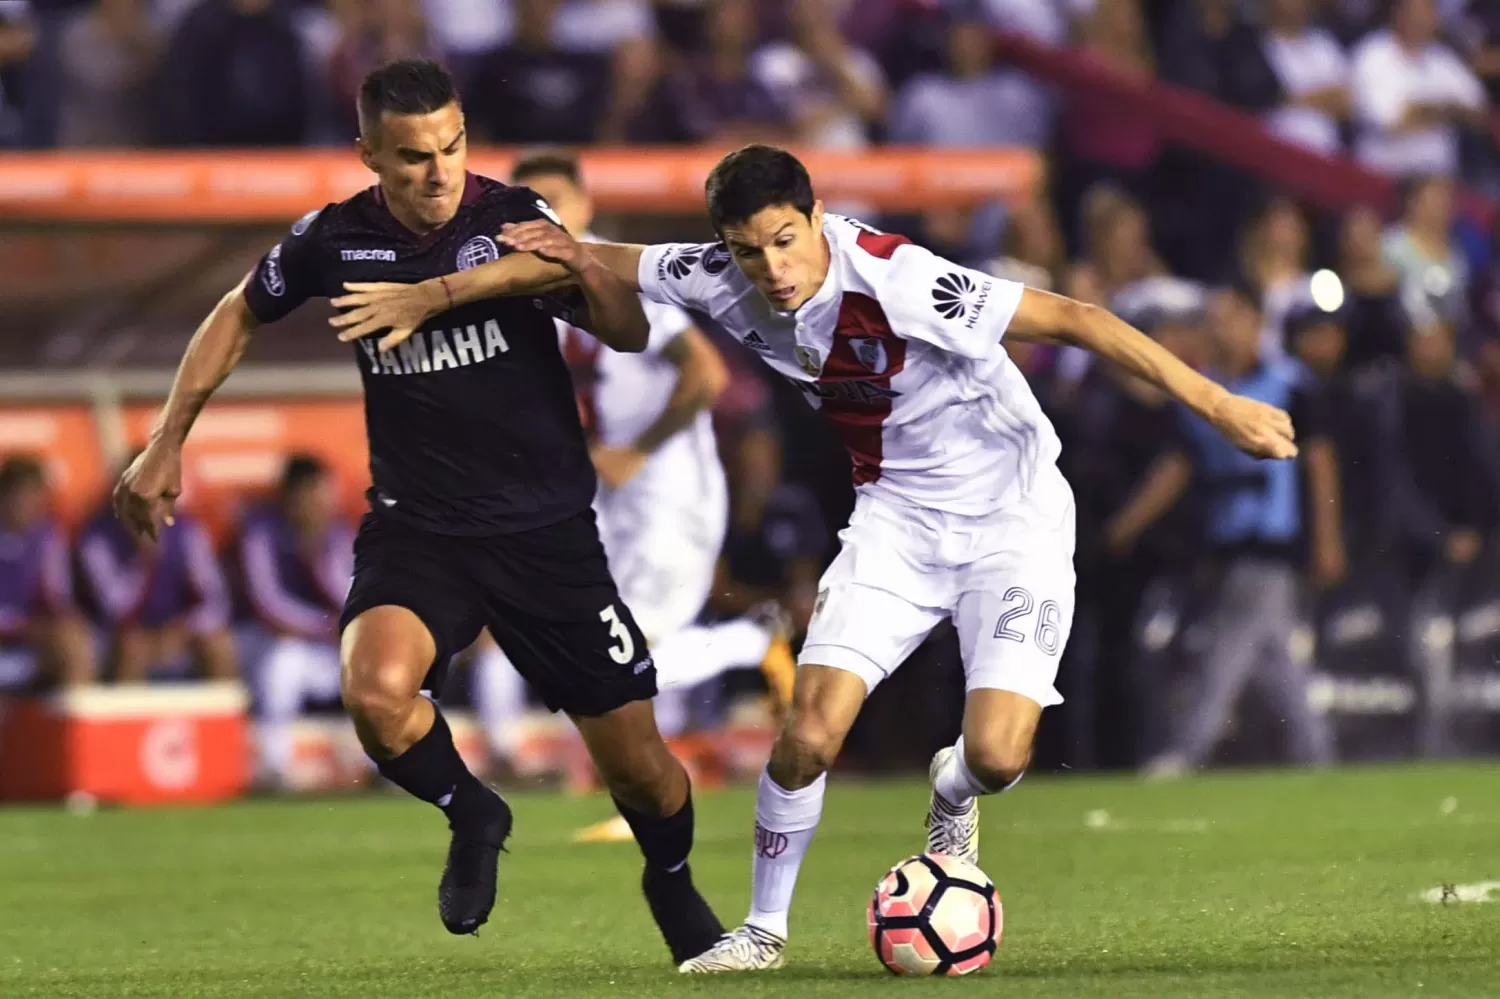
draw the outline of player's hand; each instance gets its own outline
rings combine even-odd
[[[529,252],[547,261],[559,264],[575,274],[580,272],[592,259],[586,248],[563,228],[549,221],[540,219],[519,223],[510,223],[503,226],[499,241],[518,252]]]
[[[644,466],[647,456],[640,451],[629,447],[612,447],[598,446],[590,451],[597,473],[606,486],[612,489],[620,488],[636,476]]]
[[[440,281],[432,280],[414,284],[345,282],[344,287],[347,294],[331,299],[331,304],[340,311],[329,319],[330,325],[340,330],[339,341],[348,342],[385,330],[389,331],[378,341],[379,350],[391,349],[408,339],[423,322],[446,309],[448,300]]]
[[[122,475],[113,492],[113,506],[116,516],[137,539],[148,538],[159,541],[161,525],[175,525],[175,503],[181,492],[181,452],[178,446],[157,441],[150,444],[130,465]]]
[[[1215,406],[1210,416],[1210,423],[1227,439],[1243,452],[1257,458],[1268,459],[1288,459],[1296,456],[1295,431],[1290,416],[1283,410],[1262,402],[1233,394],[1226,394]]]

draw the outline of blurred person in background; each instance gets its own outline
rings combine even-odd
[[[82,595],[98,626],[108,633],[111,649],[108,673],[116,683],[146,682],[152,672],[176,666],[186,653],[195,672],[206,679],[232,679],[238,676],[238,657],[229,627],[230,605],[228,586],[207,531],[198,519],[180,511],[155,544],[135,537],[114,515],[107,500],[80,532],[77,548]]]
[[[148,145],[152,135],[152,98],[156,72],[165,41],[151,11],[149,0],[98,0],[88,8],[70,13],[63,24],[59,53],[63,85],[59,108],[59,144],[69,147],[93,146],[127,149]]]
[[[794,133],[793,109],[784,105],[763,79],[757,76],[751,61],[761,34],[756,0],[708,0],[705,51],[686,55],[674,76],[665,82],[665,139],[730,146],[755,141],[788,140]]]
[[[20,100],[21,72],[37,43],[37,32],[30,16],[30,4],[26,2],[0,4],[0,148],[18,145],[22,142],[22,117]]]
[[[1082,252],[1066,274],[1064,280],[1065,293],[1080,301],[1107,307],[1115,295],[1137,282],[1166,273],[1166,268],[1152,246],[1149,216],[1140,202],[1113,185],[1102,184],[1089,189],[1080,206]]]
[[[1315,0],[1268,0],[1264,29],[1261,33],[1261,46],[1283,94],[1283,103],[1266,115],[1267,125],[1276,136],[1328,156],[1342,153],[1341,124],[1350,112],[1349,63],[1342,46],[1331,33],[1310,23]]]
[[[1461,326],[1468,310],[1466,305],[1471,279],[1469,261],[1453,237],[1454,217],[1454,181],[1448,176],[1432,175],[1412,178],[1405,189],[1401,219],[1385,231],[1381,243],[1383,257],[1396,271],[1404,284],[1420,288],[1425,294],[1443,299],[1450,307],[1457,307]]]
[[[67,541],[61,527],[49,516],[46,474],[40,462],[30,457],[11,455],[0,461],[0,687],[37,683],[70,687],[88,684],[97,676],[93,641],[86,622],[75,606]]]
[[[598,140],[609,103],[611,71],[608,55],[598,52],[565,50],[557,43],[555,27],[559,9],[559,0],[515,0],[515,32],[508,42],[485,55],[479,63],[467,106],[468,119],[478,136],[493,142],[524,144],[542,143],[583,144]]]
[[[1456,364],[1454,326],[1440,312],[1418,298],[1413,301],[1404,365],[1395,371],[1380,396],[1382,403],[1377,430],[1386,476],[1382,490],[1391,533],[1402,541],[1400,554],[1413,581],[1427,580],[1440,570],[1470,566],[1479,558],[1495,528],[1500,507],[1500,478],[1496,466],[1496,443],[1475,385]]]
[[[259,716],[261,780],[273,786],[284,783],[292,762],[292,726],[309,700],[338,703],[340,676],[337,622],[353,573],[353,529],[339,514],[336,485],[326,465],[316,457],[296,454],[285,462],[275,500],[249,512],[241,523],[238,542],[238,562],[245,594],[257,624],[272,637],[270,646],[249,676]]]
[[[1065,206],[1077,202],[1090,187],[1102,180],[1112,181],[1148,203],[1152,203],[1152,173],[1163,143],[1149,112],[1138,112],[1108,95],[1078,91],[1070,94],[1063,114],[1058,188]],[[1085,23],[1076,49],[1081,58],[1136,80],[1149,83],[1156,75],[1155,60],[1138,0],[1097,0]]]
[[[295,146],[303,144],[308,132],[307,104],[311,93],[301,42],[287,14],[271,0],[204,0],[181,20],[161,62],[157,102],[162,137],[168,145],[197,146]]]
[[[358,130],[354,110],[360,84],[367,73],[375,67],[401,58],[418,57],[441,61],[442,51],[428,25],[420,0],[335,0],[334,4],[343,31],[329,58],[328,72],[336,108],[346,127],[346,135]]]
[[[1306,289],[1308,280],[1309,234],[1306,218],[1295,202],[1286,197],[1275,197],[1270,200],[1244,230],[1240,243],[1240,272],[1242,280],[1260,296],[1260,311],[1263,318],[1261,354],[1267,360],[1277,360],[1285,354],[1284,317],[1294,300]]]
[[[1337,269],[1345,297],[1342,311],[1348,340],[1343,364],[1352,369],[1359,369],[1377,361],[1398,359],[1403,356],[1408,319],[1401,298],[1401,275],[1386,257],[1382,245],[1382,224],[1379,216],[1370,206],[1358,206],[1343,216],[1339,232]]]
[[[770,42],[756,51],[751,61],[752,73],[783,107],[790,108],[796,140],[809,146],[849,150],[867,147],[872,129],[882,123],[886,115],[887,98],[884,75],[874,57],[848,43],[841,34],[832,5],[824,0],[791,0],[791,38]]]
[[[1353,50],[1351,87],[1354,117],[1360,132],[1355,146],[1356,158],[1368,168],[1392,175],[1438,174],[1453,175],[1459,171],[1459,127],[1488,129],[1489,107],[1481,82],[1454,51],[1438,39],[1439,19],[1435,0],[1394,0],[1388,27],[1371,33]]]
[[[1112,184],[1101,183],[1088,190],[1080,209],[1084,255],[1064,274],[1063,293],[1079,301],[1113,310],[1117,298],[1151,278],[1166,275],[1166,268],[1152,246],[1149,217],[1141,203]],[[1067,347],[1060,349],[1058,360],[1059,391],[1066,397],[1076,388],[1093,364],[1093,355],[1081,349]]]
[[[1091,705],[1080,722],[1091,729],[1085,737],[1093,746],[1095,764],[1107,767],[1140,767],[1165,737],[1166,677],[1144,673],[1150,664],[1135,656],[1137,621],[1145,597],[1152,584],[1184,574],[1199,552],[1202,531],[1194,502],[1180,502],[1143,530],[1129,532],[1120,519],[1127,502],[1145,481],[1166,444],[1177,439],[1180,414],[1164,391],[1112,364],[1092,365],[1059,431],[1065,434],[1064,469],[1078,497],[1079,637],[1083,638],[1074,661],[1088,688],[1069,700]],[[1202,355],[1204,291],[1191,283],[1163,278],[1170,286],[1149,302],[1121,313],[1179,357],[1196,366]]]
[[[1232,286],[1213,293],[1210,306],[1210,328],[1213,334],[1211,371],[1229,390],[1282,406],[1292,414],[1301,453],[1295,462],[1259,463],[1222,444],[1209,426],[1190,416],[1184,420],[1181,447],[1163,456],[1111,524],[1112,548],[1126,550],[1179,501],[1196,478],[1203,496],[1209,554],[1219,580],[1208,613],[1212,639],[1195,666],[1196,696],[1176,728],[1170,748],[1147,763],[1147,773],[1160,777],[1178,776],[1207,762],[1245,688],[1253,684],[1286,723],[1291,758],[1306,764],[1332,763],[1332,739],[1325,721],[1309,708],[1306,675],[1291,659],[1289,641],[1300,620],[1302,547],[1306,544],[1315,580],[1333,582],[1346,571],[1339,517],[1337,462],[1316,397],[1299,365],[1288,359],[1268,360],[1262,354],[1260,295],[1253,289]]]
[[[1337,463],[1343,549],[1356,567],[1383,560],[1385,553],[1383,526],[1381,455],[1376,432],[1376,400],[1379,380],[1368,372],[1354,373],[1344,364],[1349,338],[1344,311],[1322,308],[1307,296],[1294,302],[1284,319],[1288,352],[1307,369],[1312,387],[1321,399],[1325,433],[1332,444]],[[1333,586],[1342,576],[1334,560],[1316,582]]]
[[[944,69],[915,75],[897,92],[889,124],[889,138],[893,143],[945,147],[1014,146],[1040,149],[1048,144],[1056,114],[1055,102],[1048,91],[1027,75],[1007,68],[997,59],[991,24],[976,16],[958,18],[948,31]],[[1047,32],[1044,41],[1060,43],[1064,36]]]

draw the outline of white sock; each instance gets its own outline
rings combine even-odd
[[[955,745],[955,751],[937,775],[934,788],[940,797],[957,808],[963,808],[974,798],[992,793],[975,776],[967,765],[964,742],[961,736]]]
[[[508,757],[515,746],[517,735],[517,722],[524,713],[526,700],[526,683],[502,651],[497,646],[487,645],[480,648],[473,667],[474,671],[472,693],[475,710],[491,747],[499,756]]]
[[[265,771],[279,778],[287,777],[291,766],[293,753],[293,726],[301,712],[309,671],[313,668],[306,644],[295,638],[280,638],[273,644],[261,663],[256,678],[256,697],[260,707],[259,741],[260,763]]]
[[[652,645],[652,654],[657,670],[659,688],[694,685],[719,676],[731,669],[759,666],[770,647],[772,636],[768,628],[744,618],[718,624],[685,628]]]
[[[752,904],[746,922],[785,939],[788,935],[788,914],[800,866],[820,820],[827,776],[821,774],[809,787],[788,792],[763,771],[758,788],[753,869]]]

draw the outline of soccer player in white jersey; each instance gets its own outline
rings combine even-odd
[[[686,696],[695,685],[737,668],[760,666],[778,706],[784,709],[790,699],[796,664],[780,616],[768,610],[714,625],[693,625],[708,599],[728,520],[727,484],[717,449],[710,409],[728,375],[718,351],[680,307],[644,301],[650,328],[649,344],[639,353],[612,352],[584,331],[557,320],[565,357],[572,368],[601,486],[594,504],[612,575],[650,645],[658,676],[657,717],[664,735],[676,735],[686,722]],[[524,156],[512,169],[512,183],[529,187],[546,200],[568,231],[590,241],[594,206],[583,185],[576,159],[564,151],[539,151]],[[524,707],[524,685],[496,645],[487,642],[477,661],[476,701],[487,731],[502,746]],[[584,838],[629,840],[631,833],[624,821],[611,820],[585,831]]]
[[[857,501],[838,556],[821,580],[818,606],[800,656],[791,712],[774,746],[757,798],[751,910],[745,924],[680,971],[709,972],[769,969],[782,965],[794,882],[821,815],[825,777],[870,690],[900,664],[942,618],[952,618],[960,638],[967,690],[961,738],[933,757],[927,850],[977,860],[977,798],[1013,788],[1028,765],[1041,712],[1061,699],[1053,683],[1073,615],[1074,508],[1070,489],[1056,467],[1059,440],[1002,344],[1002,337],[1081,346],[1162,388],[1250,455],[1281,460],[1296,455],[1291,419],[1278,408],[1231,394],[1107,311],[958,266],[906,240],[824,212],[803,165],[784,150],[756,144],[727,155],[706,183],[709,218],[723,242],[707,245],[581,246],[545,221],[506,227],[502,239],[521,254],[446,278],[450,286],[363,286],[359,309],[344,322],[360,332],[405,332],[452,296],[462,302],[551,286],[591,266],[605,266],[655,300],[709,314],[826,413],[851,455]]]

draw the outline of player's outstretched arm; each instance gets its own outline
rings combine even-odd
[[[116,516],[135,534],[158,539],[161,525],[174,523],[174,503],[181,490],[181,449],[196,418],[210,397],[240,360],[258,323],[246,300],[243,281],[224,296],[196,331],[176,372],[170,394],[143,451],[124,472],[112,495]]]
[[[1106,310],[1029,287],[1024,292],[1005,334],[1019,339],[1073,345],[1087,349],[1161,388],[1206,420],[1239,449],[1258,458],[1285,459],[1296,456],[1295,433],[1290,416],[1279,408],[1234,394],[1190,368],[1161,345]]]

